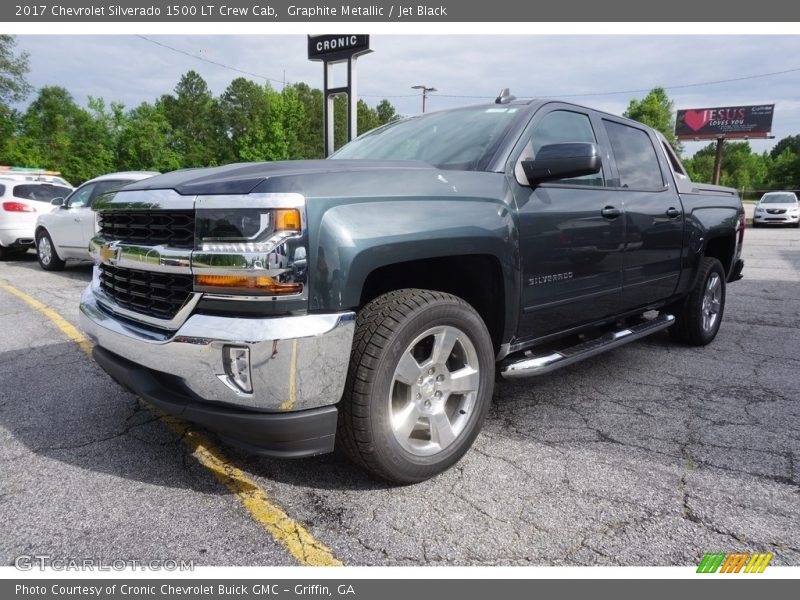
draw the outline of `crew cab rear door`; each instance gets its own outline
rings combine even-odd
[[[518,211],[522,273],[522,311],[518,333],[519,341],[539,339],[612,316],[619,313],[622,284],[622,253],[624,233],[624,216],[618,193],[606,187],[606,178],[614,176],[605,163],[610,162],[604,137],[597,132],[598,120],[591,118],[591,111],[565,104],[548,103],[537,111],[512,154],[508,171]],[[597,174],[530,185],[521,166],[521,160],[533,159],[544,144],[591,142],[596,144],[603,161],[603,170]]]
[[[680,273],[684,223],[684,213],[680,198],[674,187],[668,184],[670,180],[660,141],[646,128],[636,126],[630,122],[603,116],[602,121],[616,165],[616,178],[607,180],[607,187],[615,189],[624,208],[625,233],[622,286],[622,310],[628,310],[649,305],[669,298],[675,291]]]

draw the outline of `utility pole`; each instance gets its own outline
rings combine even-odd
[[[422,91],[422,113],[425,113],[426,107],[426,97],[429,92],[435,92],[438,90],[433,87],[428,87],[424,85],[416,85],[411,87],[411,89],[418,89]]]
[[[716,141],[716,145],[715,160],[712,178],[712,185],[718,185],[720,180],[722,156],[723,156],[724,138],[719,136]]]

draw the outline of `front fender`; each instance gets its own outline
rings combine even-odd
[[[516,228],[509,206],[502,200],[469,198],[464,200],[444,199],[390,199],[343,204],[331,207],[322,214],[310,253],[309,277],[311,310],[328,311],[352,310],[358,308],[364,284],[370,273],[379,268],[403,262],[423,259],[481,254],[495,257],[501,265],[505,290],[507,320],[516,322],[519,298],[519,267]]]

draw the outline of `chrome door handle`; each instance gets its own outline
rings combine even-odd
[[[601,213],[604,218],[611,219],[615,219],[621,215],[622,211],[612,206],[607,206],[601,210]]]

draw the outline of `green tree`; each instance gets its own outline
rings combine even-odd
[[[182,76],[175,88],[175,95],[164,95],[160,100],[160,108],[164,113],[174,133],[173,140],[174,149],[180,157],[182,167],[202,167],[220,165],[230,160],[229,145],[224,134],[224,125],[219,103],[212,95],[205,80],[195,71],[191,70]]]
[[[787,150],[792,154],[796,156],[800,156],[800,134],[783,138],[777,142],[770,152],[770,157],[776,159]]]
[[[27,52],[16,53],[16,40],[14,36],[8,35],[0,35],[0,105],[6,106],[11,103],[23,101],[30,93],[32,89],[26,79],[29,68],[29,58]]]
[[[270,102],[272,98],[267,89],[245,78],[237,78],[232,81],[221,97],[220,105],[227,136],[230,141],[233,160],[247,161],[264,160],[266,153],[267,138],[266,129],[270,114]]]
[[[95,176],[115,170],[115,134],[120,117],[121,106],[114,105],[109,113],[102,99],[90,98],[88,110],[78,106],[66,89],[59,87],[43,87],[20,119],[18,131],[11,144],[6,147],[4,160],[19,166],[37,166],[61,171],[67,179],[77,184]]]
[[[760,189],[767,185],[769,175],[770,161],[766,155],[753,153],[749,142],[725,142],[723,152],[720,176],[720,184],[742,190]],[[691,179],[697,182],[707,183],[712,180],[716,149],[716,143],[712,142],[701,149],[691,158],[683,162]]]
[[[786,146],[779,154],[771,158],[770,168],[767,180],[767,184],[770,189],[782,189],[795,190],[800,189],[800,152],[794,151],[790,146]],[[799,139],[800,136],[793,136]]]
[[[380,125],[383,125],[399,119],[401,115],[398,115],[394,106],[386,99],[382,99],[376,107],[376,111]]]
[[[305,83],[298,83],[291,86],[297,94],[298,101],[303,107],[303,120],[298,124],[297,135],[297,158],[310,159],[324,158],[323,125],[323,94],[320,89],[312,88]]]
[[[642,100],[632,99],[623,116],[643,123],[661,132],[670,144],[678,153],[682,152],[682,148],[674,133],[675,127],[674,104],[669,98],[664,88],[658,87],[651,90]]]
[[[117,139],[117,170],[153,170],[163,172],[171,171],[180,168],[181,161],[172,144],[172,129],[161,108],[147,103],[143,103],[125,114]]]

